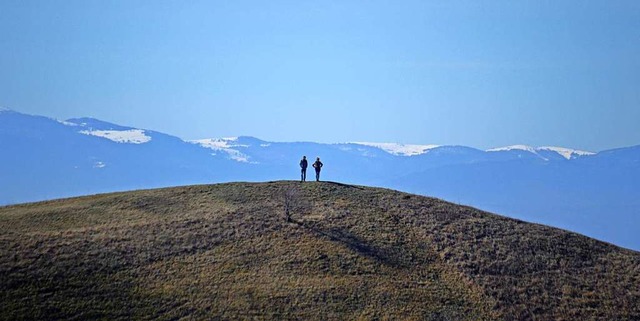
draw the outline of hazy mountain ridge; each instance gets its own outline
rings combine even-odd
[[[594,154],[564,149],[551,150],[547,147],[510,146],[490,152],[463,146],[449,146],[359,143],[322,144],[309,142],[269,142],[248,136],[194,141],[185,141],[177,137],[150,130],[118,125],[90,118],[79,118],[62,121],[4,110],[0,114],[0,149],[4,151],[0,164],[0,205],[122,190],[232,181],[265,181],[299,177],[298,161],[303,154],[312,159],[319,155],[326,164],[321,178],[345,182],[389,187],[471,205],[530,221],[545,223],[579,232],[631,248],[640,249],[640,237],[636,232],[640,227],[640,146],[603,151]]]

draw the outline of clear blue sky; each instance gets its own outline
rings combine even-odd
[[[23,112],[61,118],[89,116],[108,121],[166,132],[186,139],[246,135],[274,141],[312,141],[325,142],[368,141],[437,144],[459,144],[483,148],[513,144],[556,145],[599,151],[604,149],[640,144],[640,1],[556,1],[113,1],[93,0],[35,1],[5,0],[0,2],[0,106]]]

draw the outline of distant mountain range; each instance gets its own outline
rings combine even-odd
[[[90,118],[71,119],[63,121],[6,110],[0,110],[0,204],[9,204],[115,191],[230,181],[264,181],[299,178],[299,159],[304,155],[312,160],[319,155],[324,163],[322,179],[350,183],[387,187],[432,196],[525,220],[564,228],[633,249],[640,250],[640,177],[640,145],[594,153],[558,147],[532,147],[520,145],[484,150],[461,146],[415,145],[363,142],[324,144],[308,142],[269,142],[251,137],[213,138],[190,141],[155,131],[122,126]]]

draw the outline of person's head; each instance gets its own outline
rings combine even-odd
[[[303,159],[306,159],[306,156],[303,156]]]
[[[317,157],[317,161],[320,161],[320,157]]]

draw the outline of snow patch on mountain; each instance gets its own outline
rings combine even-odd
[[[540,147],[536,149],[539,150],[544,150],[556,152],[562,156],[567,159],[575,158],[577,156],[582,156],[595,155],[595,153],[586,151],[570,149],[561,147],[545,146],[544,147]]]
[[[105,138],[111,140],[115,142],[121,143],[142,144],[151,141],[151,137],[146,135],[144,130],[138,129],[132,129],[128,130],[83,130],[78,133]]]
[[[502,147],[485,150],[488,152],[510,151],[516,150],[520,150],[530,152],[535,154],[537,150],[533,147],[525,145],[512,145],[510,146]]]
[[[548,161],[549,159],[540,155],[537,151],[536,148],[526,145],[512,145],[510,146],[502,147],[486,150],[486,152],[494,152],[515,151],[523,151],[534,154],[545,161]],[[518,157],[522,157],[522,155],[518,155]]]
[[[378,156],[375,152],[380,150],[379,148],[361,144],[353,143],[338,143],[340,144],[335,144],[340,151],[348,152],[357,151],[361,156],[374,158]],[[386,153],[386,151],[381,151]]]
[[[412,156],[424,154],[430,150],[441,146],[439,145],[418,145],[410,144],[388,143],[383,143],[361,142],[353,142],[352,144],[362,145],[366,146],[375,147],[383,150],[391,154],[399,156]]]
[[[71,122],[57,119],[56,119],[57,122],[66,126],[74,127],[81,126],[81,125]]]
[[[199,145],[202,147],[210,149],[216,151],[221,151],[227,153],[229,158],[239,162],[250,163],[254,164],[257,162],[251,162],[249,156],[245,154],[234,148],[241,147],[249,147],[249,145],[237,144],[238,137],[230,137],[228,138],[215,138],[196,140],[188,141],[188,142]]]
[[[530,146],[524,145],[514,145],[510,146],[502,147],[485,150],[488,152],[493,152],[508,151],[519,150],[529,152],[537,155],[546,160],[548,160],[537,153],[543,151],[549,151],[554,152],[569,160],[578,156],[582,156],[595,155],[595,153],[591,152],[571,149],[567,148],[559,147],[546,146],[540,147],[535,148]]]
[[[189,142],[198,144],[204,147],[216,150],[220,150],[229,149],[233,147],[249,147],[249,145],[239,144],[238,141],[238,137],[229,137],[227,138],[213,138],[189,141]]]

